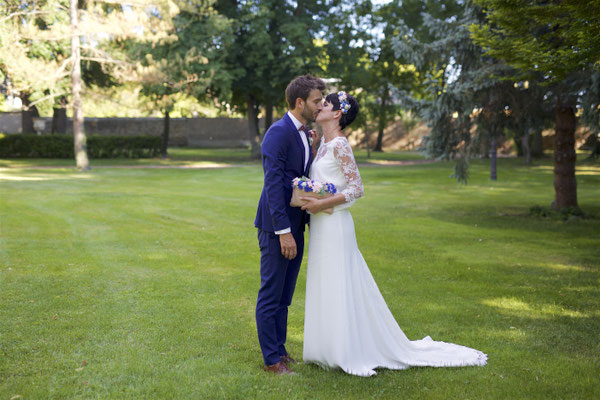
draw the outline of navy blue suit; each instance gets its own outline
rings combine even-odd
[[[261,285],[258,295],[256,310],[256,319],[259,342],[263,355],[265,365],[273,365],[280,361],[280,357],[287,354],[284,344],[286,340],[288,307],[291,303],[303,254],[305,224],[308,219],[306,212],[297,207],[289,206],[292,194],[291,182],[295,177],[308,176],[313,154],[309,150],[309,159],[305,169],[305,149],[299,133],[287,112],[282,119],[274,123],[268,130],[262,142],[262,159],[264,175],[264,184],[259,203],[254,226],[258,227],[258,238],[261,255]],[[297,245],[297,256],[290,261],[282,255],[278,234],[273,233],[289,227]]]

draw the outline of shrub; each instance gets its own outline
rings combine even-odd
[[[576,207],[566,207],[559,210],[555,210],[551,208],[548,208],[537,205],[530,207],[529,215],[536,217],[565,220],[573,220],[579,218],[593,219],[596,217],[591,214],[584,214],[582,210]]]
[[[71,135],[49,135],[41,136],[25,134],[13,135],[6,135],[0,134],[0,158],[74,158],[73,139]],[[88,157],[92,159],[105,158],[144,158],[155,157],[159,155],[162,141],[162,137],[152,136],[104,136],[92,135],[87,138],[87,145]]]

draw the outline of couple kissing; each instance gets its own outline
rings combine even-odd
[[[484,366],[488,356],[478,350],[450,343],[435,341],[429,337],[411,342],[401,330],[386,304],[357,245],[353,220],[349,209],[364,193],[362,180],[350,145],[342,131],[355,120],[360,107],[355,98],[344,92],[331,93],[323,97],[326,86],[322,80],[311,75],[295,77],[288,85],[285,92],[289,110],[267,130],[262,143],[262,159],[264,183],[254,224],[257,229],[260,252],[260,272],[261,282],[256,305],[256,324],[265,370],[280,375],[294,375],[291,365],[298,363],[286,350],[288,308],[291,304],[304,252],[304,227],[310,222],[308,250],[303,352],[303,362],[315,364],[325,369],[338,368],[349,374],[364,376],[375,375],[375,368],[404,369],[414,366],[450,367],[455,366]],[[327,198],[306,198],[303,207],[290,206],[293,179],[307,175],[316,182],[334,184],[337,192]],[[322,133],[320,140],[317,133],[306,126],[312,122],[318,124]],[[331,213],[321,212],[333,208]]]

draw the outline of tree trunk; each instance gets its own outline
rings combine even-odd
[[[87,153],[86,137],[83,129],[84,119],[82,107],[81,90],[80,40],[78,33],[78,0],[70,0],[70,19],[72,36],[71,43],[72,70],[71,77],[72,90],[73,112],[73,123],[74,149],[77,168],[81,170],[85,170],[89,169],[89,163]]]
[[[531,153],[529,144],[530,130],[531,129],[527,129],[525,134],[522,137],[522,142],[523,154],[526,166],[531,164]]]
[[[269,128],[272,124],[273,120],[273,106],[271,103],[267,103],[266,107],[265,108],[265,133]]]
[[[67,121],[66,108],[62,107],[54,107],[53,110],[52,128],[51,133],[56,134],[58,133],[62,134],[66,133],[67,129]]]
[[[378,126],[378,133],[376,145],[373,151],[382,152],[382,145],[384,130],[386,126],[387,120],[387,110],[386,108],[387,104],[387,100],[388,94],[386,89],[382,97],[380,108]]]
[[[531,154],[534,157],[542,157],[544,152],[543,145],[542,129],[538,129],[534,131],[533,136]]]
[[[482,135],[482,136],[479,149],[484,159],[489,159],[490,157],[490,150],[492,145],[491,144],[490,138],[486,135]]]
[[[30,103],[29,97],[29,93],[24,93],[21,97],[22,105],[21,120],[22,130],[21,132],[25,134],[34,133],[35,131],[33,123],[33,117],[39,117],[39,113],[36,106],[29,107]]]
[[[256,103],[255,99],[253,95],[248,95],[247,100],[247,110],[249,133],[249,139],[251,147],[251,157],[257,159],[261,157],[260,137],[259,135],[258,118],[256,110]]]
[[[557,210],[567,207],[578,207],[577,196],[575,170],[575,164],[576,158],[574,133],[576,128],[576,120],[573,106],[561,104],[559,99],[555,112],[556,122],[554,144],[554,177],[555,199],[551,206]]]
[[[162,137],[161,152],[161,156],[163,159],[168,157],[167,151],[170,133],[170,116],[169,109],[165,109],[164,118],[164,127]]]
[[[521,140],[518,140],[517,136],[516,138],[515,136],[514,141],[517,152],[517,157],[522,157],[524,154],[523,141],[523,137],[521,137]]]
[[[491,139],[491,146],[490,157],[491,161],[490,178],[491,180],[496,181],[497,179],[497,163],[496,165],[497,157],[497,142],[495,134]]]
[[[370,132],[369,132],[367,119],[365,117],[364,125],[365,139],[367,151],[367,158],[369,159],[371,158],[370,143]]]
[[[590,140],[591,144],[590,144],[589,148],[591,152],[588,158],[588,160],[597,160],[600,156],[600,140],[598,140],[598,134],[594,132],[591,137]]]

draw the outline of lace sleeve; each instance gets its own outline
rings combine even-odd
[[[341,140],[336,140],[334,145],[333,152],[334,156],[340,166],[348,186],[341,192],[345,196],[346,202],[349,202],[357,199],[363,196],[364,192],[362,181],[359,172],[358,167],[354,158],[352,150],[350,145],[346,139],[342,138]]]

